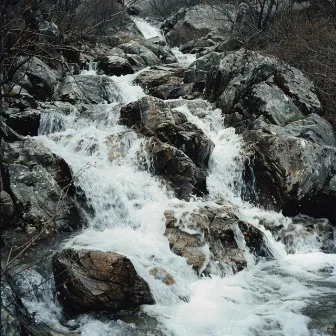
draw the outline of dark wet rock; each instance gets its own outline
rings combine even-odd
[[[162,99],[172,99],[177,98],[184,94],[184,91],[179,94],[176,90],[181,88],[185,86],[183,83],[184,69],[180,68],[171,68],[171,69],[159,67],[156,67],[140,73],[135,79],[135,83],[140,85],[145,91],[147,93],[155,97]]]
[[[7,227],[12,226],[21,227],[29,231],[39,229],[48,224],[48,229],[72,230],[84,226],[84,221],[80,213],[71,196],[74,195],[75,190],[72,184],[72,174],[68,166],[65,161],[54,154],[41,143],[37,141],[29,138],[22,141],[18,141],[10,143],[4,143],[4,154],[2,164],[2,177],[4,189],[10,196],[13,201],[14,207],[14,215],[7,219]]]
[[[34,136],[38,135],[39,124],[40,124],[41,113],[39,110],[31,109],[27,109],[23,111],[17,108],[9,108],[4,111],[3,116],[6,120],[6,124],[19,134],[24,136],[28,135],[30,136]]]
[[[193,269],[203,271],[204,267],[205,269],[207,259],[201,248],[205,245],[205,243],[200,235],[194,235],[186,233],[176,228],[166,228],[165,234],[168,239],[171,251],[176,254],[185,258],[186,258],[188,264],[193,266]]]
[[[304,115],[311,113],[321,113],[322,107],[315,93],[313,84],[299,71],[281,62],[275,58],[262,55],[258,53],[241,49],[241,50],[222,55],[219,65],[211,71],[208,77],[205,94],[211,101],[216,102],[226,115],[235,112],[235,110],[244,110],[244,99],[248,100],[249,96],[256,97],[265,113],[270,113],[269,110],[276,106],[280,97],[280,103],[292,114],[296,114],[293,109],[295,105],[300,112]],[[264,110],[267,103],[270,109],[266,111]],[[279,89],[284,93],[282,98]],[[285,100],[292,101],[286,104]],[[251,110],[244,113],[250,114]],[[262,97],[267,96],[267,99]]]
[[[166,234],[168,238],[172,252],[185,257],[190,265],[200,273],[204,272],[206,274],[210,272],[222,275],[228,272],[236,272],[241,270],[246,267],[247,263],[244,253],[246,248],[249,253],[258,256],[262,256],[269,255],[264,242],[264,235],[260,230],[249,224],[238,220],[229,208],[225,207],[211,208],[206,206],[193,212],[185,211],[182,215],[178,215],[172,210],[165,211],[166,225]],[[216,267],[211,266],[211,262]]]
[[[206,173],[204,169],[197,166],[195,164],[189,157],[180,150],[168,144],[162,142],[152,137],[145,148],[151,157],[152,169],[154,173],[163,176],[172,187],[174,189],[177,196],[182,199],[187,199],[191,194],[202,195],[207,192],[206,187]]]
[[[82,313],[92,311],[107,311],[116,312],[125,309],[138,307],[143,304],[153,304],[154,302],[147,283],[138,275],[134,267],[129,259],[123,256],[113,252],[107,252],[84,250],[78,250],[69,249],[56,253],[53,259],[53,265],[56,287],[59,292],[59,297],[65,309],[71,314]]]
[[[170,49],[166,47],[161,46],[148,40],[142,40],[138,41],[132,41],[119,45],[119,48],[124,51],[128,55],[136,55],[141,57],[147,66],[154,66],[163,63],[168,64],[177,62],[176,58]]]
[[[145,97],[135,102],[127,105],[121,109],[121,122],[130,127],[136,126],[144,135],[155,135],[158,139],[175,147],[184,152],[194,162],[199,165],[207,165],[208,160],[214,146],[211,140],[195,125],[188,122],[182,113],[182,117],[177,111],[173,112],[168,108],[162,100],[150,97]]]
[[[155,268],[151,269],[149,273],[153,276],[154,276],[155,279],[160,280],[165,284],[168,286],[174,285],[176,282],[172,275],[167,272],[163,269],[159,267],[153,267]]]
[[[326,204],[333,204],[336,200],[334,192],[328,189],[331,181],[335,175],[336,159],[336,148],[328,145],[319,145],[323,143],[334,143],[335,139],[328,133],[324,134],[325,128],[315,126],[316,117],[312,115],[307,123],[299,121],[293,122],[294,125],[288,125],[288,131],[280,128],[279,134],[275,135],[276,129],[270,133],[265,133],[260,130],[256,131],[247,131],[242,135],[249,148],[251,156],[249,161],[254,173],[254,177],[250,176],[255,182],[255,191],[258,196],[259,203],[270,209],[283,210],[284,214],[291,215],[302,213],[317,217],[326,217],[335,222],[335,212]],[[293,137],[293,133],[301,137]],[[326,126],[324,120],[322,125]],[[314,138],[318,139],[316,144]]]
[[[235,7],[227,4],[223,10],[227,12],[227,16],[223,16],[223,13],[219,13],[214,7],[205,5],[198,5],[193,7],[182,9],[170,18],[166,20],[162,26],[162,28],[165,32],[167,41],[174,46],[178,46],[191,40],[195,40],[207,35],[211,32],[216,32],[223,35],[228,34],[232,28],[232,22],[229,17],[233,19],[235,15]]]
[[[57,87],[58,83],[58,77],[56,73],[52,69],[39,59],[37,57],[33,57],[25,62],[15,74],[14,79],[15,82],[27,90],[29,94],[35,97],[40,99],[44,99],[51,98],[55,91]],[[19,63],[25,60],[23,58],[19,58],[18,63]]]
[[[65,160],[53,153],[39,141],[27,138],[23,141],[18,141],[5,145],[5,154],[3,159],[3,163],[24,165],[30,168],[32,168],[37,165],[42,166],[48,172],[61,188],[64,188],[71,184],[72,178],[72,173]]]
[[[58,100],[73,103],[73,104],[80,103],[94,104],[107,103],[117,102],[121,100],[121,96],[119,91],[117,87],[112,79],[106,76],[82,75],[78,75],[76,76],[69,76],[64,79],[54,96],[55,100]]]
[[[13,201],[11,197],[8,193],[1,189],[0,194],[0,213],[1,221],[0,219],[1,227],[4,228],[8,227],[14,215],[14,210],[15,210]]]
[[[272,232],[273,236],[284,244],[288,253],[296,253],[299,247],[303,245],[319,246],[323,251],[332,253],[332,248],[334,247],[333,238],[333,228],[330,222],[325,218],[319,219],[302,215],[297,215],[297,216],[281,225],[275,225],[274,223],[265,221],[262,222],[266,229]]]
[[[103,70],[105,75],[112,76],[120,76],[134,73],[132,66],[127,59],[119,56],[106,56],[104,57],[98,58],[97,61],[99,61],[99,68]]]

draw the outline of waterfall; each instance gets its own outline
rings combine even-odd
[[[163,179],[152,174],[141,163],[147,160],[144,146],[146,139],[134,131],[118,123],[121,106],[145,96],[143,89],[131,83],[136,74],[115,78],[116,88],[123,99],[110,104],[93,105],[83,113],[73,110],[67,115],[60,115],[53,111],[43,114],[38,138],[55,153],[65,159],[74,173],[76,185],[85,193],[88,205],[92,210],[90,217],[90,226],[63,243],[63,247],[84,248],[118,252],[130,258],[140,276],[148,282],[156,304],[141,307],[148,319],[155,318],[156,323],[150,322],[144,328],[138,321],[133,324],[110,320],[92,315],[84,315],[77,318],[83,336],[133,335],[216,336],[222,335],[243,336],[253,335],[296,336],[312,335],[308,327],[309,319],[302,311],[319,297],[331,295],[336,285],[335,271],[336,255],[322,253],[316,241],[305,241],[294,235],[292,244],[293,252],[289,254],[284,243],[270,232],[262,223],[270,223],[276,226],[289,227],[293,221],[279,213],[263,210],[243,201],[240,196],[244,184],[242,176],[244,162],[243,139],[230,128],[226,128],[220,111],[207,102],[200,100],[202,108],[191,108],[185,103],[177,104],[176,110],[183,113],[190,122],[196,124],[216,145],[210,158],[207,184],[209,195],[187,201],[177,200]],[[248,261],[248,267],[241,272],[223,277],[216,275],[205,278],[199,277],[185,259],[170,251],[168,240],[164,235],[165,225],[164,212],[168,209],[179,209],[175,215],[179,216],[186,212],[196,212],[205,205],[215,206],[218,199],[227,200],[236,216],[265,232],[267,247],[273,256],[271,260],[261,260],[257,263],[246,248],[243,236],[238,226],[234,228],[238,246],[242,248]],[[173,276],[175,283],[170,287],[150,275],[149,270],[158,266]],[[148,23],[140,19],[133,19],[146,38],[161,36],[156,28],[149,29]],[[32,309],[37,311],[49,308],[35,304]],[[184,67],[192,59],[178,58]],[[327,277],[323,271],[328,268],[335,270]],[[210,253],[205,245],[205,254]],[[311,284],[318,283],[318,287]]]

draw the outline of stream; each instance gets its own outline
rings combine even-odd
[[[195,197],[187,201],[177,199],[164,180],[150,173],[147,165],[151,164],[143,149],[147,139],[119,123],[120,107],[145,96],[144,90],[131,83],[139,73],[111,78],[115,81],[115,92],[111,93],[114,103],[96,105],[81,113],[74,108],[68,115],[62,115],[50,109],[42,115],[38,139],[55,153],[65,159],[74,173],[76,186],[83,190],[90,213],[90,226],[59,243],[57,248],[83,248],[117,252],[128,257],[141,277],[148,283],[156,305],[143,305],[139,311],[114,316],[103,314],[88,314],[80,316],[74,322],[83,336],[142,335],[199,336],[304,336],[333,335],[333,330],[325,328],[336,322],[336,254],[323,253],[318,240],[296,235],[292,238],[290,248],[277,239],[261,223],[266,222],[289,227],[293,220],[281,214],[260,209],[243,200],[240,196],[244,185],[242,174],[244,167],[243,139],[231,128],[227,128],[220,111],[201,99],[191,104],[183,100],[174,101],[175,109],[184,114],[189,122],[196,124],[214,142],[215,147],[210,159],[207,181],[208,195],[202,198]],[[245,249],[247,268],[235,274],[228,269],[224,277],[214,262],[211,266],[211,277],[200,277],[184,259],[170,251],[168,240],[164,235],[165,227],[164,211],[172,209],[178,219],[186,212],[195,212],[206,204],[215,208],[217,199],[226,199],[237,217],[257,227],[265,233],[267,249],[273,257],[257,259]],[[68,330],[60,323],[61,309],[54,297],[53,283],[46,284],[43,297],[32,296],[26,303],[30,310],[35,312],[35,320],[54,324],[61,330]],[[175,283],[171,286],[167,286],[149,274],[148,270],[158,266],[173,276]],[[134,21],[146,38],[162,37],[160,31],[141,18]],[[195,55],[185,55],[173,48],[180,65],[186,67],[195,60]],[[245,239],[237,231],[236,238],[238,245],[244,250]],[[82,73],[95,76],[96,70],[92,69]],[[203,252],[210,258],[210,250],[206,245]]]

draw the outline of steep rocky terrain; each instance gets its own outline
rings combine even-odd
[[[313,84],[303,73],[273,57],[239,47],[230,21],[234,20],[243,25],[242,14],[229,4],[226,9],[232,19],[210,26],[211,8],[202,5],[197,8],[182,9],[159,25],[132,15],[126,28],[101,41],[83,43],[74,55],[62,55],[69,66],[62,70],[35,57],[21,68],[13,79],[12,92],[4,97],[1,121],[1,222],[3,250],[1,295],[2,305],[2,333],[9,335],[161,335],[223,335],[315,335],[313,329],[331,335],[336,307],[330,302],[330,318],[322,322],[316,311],[324,308],[322,299],[334,296],[336,258],[334,236],[336,220],[336,136],[333,128],[323,116],[324,110]],[[315,299],[316,310],[308,313],[303,310],[312,303]]]

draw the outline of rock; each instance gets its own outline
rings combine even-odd
[[[156,67],[140,73],[135,79],[135,83],[140,85],[145,91],[147,93],[155,97],[162,99],[170,99],[179,98],[178,93],[174,92],[178,89],[184,86],[183,84],[184,70],[180,68],[176,69],[156,68]]]
[[[264,235],[260,230],[249,224],[238,220],[225,206],[216,208],[211,208],[206,206],[190,212],[179,209],[183,213],[178,215],[172,210],[166,210],[165,215],[167,228],[165,234],[168,238],[171,250],[178,255],[185,257],[190,265],[200,273],[205,272],[205,274],[211,271],[212,273],[222,275],[228,272],[236,272],[241,270],[246,267],[247,263],[244,253],[246,248],[250,254],[257,256],[266,256],[270,254],[265,247],[264,239]]]
[[[270,209],[283,210],[283,214],[292,215],[301,213],[317,217],[321,215],[326,216],[334,223],[336,218],[334,212],[325,207],[321,210],[321,203],[332,204],[336,201],[335,195],[328,188],[329,183],[335,174],[336,160],[336,148],[329,145],[335,141],[329,133],[324,134],[325,129],[315,127],[313,134],[311,130],[311,124],[300,121],[296,121],[286,129],[276,128],[279,132],[275,135],[259,131],[244,131],[243,136],[251,154],[249,161],[255,175],[255,191],[259,198],[259,203]],[[296,138],[291,134],[301,135]],[[319,143],[312,141],[315,137]],[[320,145],[325,141],[328,145]],[[314,115],[309,119],[314,121]]]
[[[269,109],[276,107],[281,111],[279,104],[292,114],[299,114],[294,112],[294,104],[304,116],[313,112],[318,114],[321,113],[322,107],[315,93],[313,84],[299,71],[285,64],[274,58],[262,55],[258,53],[241,49],[241,50],[223,55],[219,65],[210,72],[206,85],[205,94],[212,102],[216,102],[226,115],[245,108],[247,101],[244,106],[244,98],[251,96],[259,100],[259,106],[265,104],[259,108],[265,109],[268,102],[268,113],[270,113]],[[245,114],[251,114],[248,109]],[[267,94],[267,99],[263,98]]]
[[[124,309],[135,308],[143,304],[153,304],[154,302],[147,283],[143,279],[138,276],[134,267],[129,259],[123,256],[113,252],[107,252],[84,250],[77,251],[72,249],[67,249],[55,254],[53,258],[53,269],[56,286],[59,292],[59,297],[65,309],[72,314],[89,312],[90,311],[107,311],[116,312]]]
[[[54,37],[54,38],[59,36],[60,34],[60,32],[56,24],[52,22],[44,20],[39,22],[39,26],[38,28],[41,34],[42,34],[45,36]]]
[[[20,322],[17,315],[17,311],[15,305],[9,303],[15,302],[15,297],[11,289],[3,276],[1,280],[1,335],[16,336],[21,335],[22,330],[21,329]]]
[[[10,195],[14,205],[14,216],[7,220],[7,226],[11,226],[36,229],[40,229],[48,223],[50,229],[72,230],[83,226],[84,222],[72,198],[75,192],[72,182],[72,174],[68,166],[64,160],[52,153],[39,142],[29,138],[23,141],[18,141],[11,143],[4,143],[4,153],[2,165],[2,181],[4,186],[4,190]],[[64,199],[59,203],[61,198]]]
[[[40,123],[41,113],[39,110],[25,109],[27,110],[22,111],[16,108],[9,108],[4,111],[3,115],[6,121],[6,124],[16,132],[21,135],[25,136],[29,135],[30,136],[37,136]]]
[[[333,253],[332,248],[334,247],[333,238],[333,228],[330,222],[326,219],[318,219],[302,215],[298,215],[285,225],[274,225],[274,223],[265,221],[262,222],[266,229],[272,232],[273,236],[284,244],[288,253],[296,253],[301,244],[304,242],[317,246],[319,245],[322,250],[328,253]]]
[[[26,228],[31,227],[35,229],[40,229],[46,225],[50,228],[54,229],[68,231],[82,226],[82,221],[77,208],[71,200],[66,195],[60,204],[59,201],[63,195],[62,190],[48,172],[41,166],[34,166],[31,170],[25,166],[17,164],[9,164],[7,167],[10,180],[10,191],[15,201],[15,225],[20,225]]]
[[[207,259],[201,248],[205,245],[205,244],[201,236],[196,234],[194,235],[186,233],[176,228],[167,228],[165,232],[169,242],[170,248],[172,252],[187,259],[187,263],[193,266],[194,269],[201,272],[205,269],[207,260]]]
[[[8,227],[11,220],[14,214],[14,204],[12,199],[8,193],[1,189],[0,194],[0,207],[1,227],[4,228]]]
[[[158,99],[150,97],[145,97],[135,102],[122,107],[120,114],[121,122],[129,127],[135,126],[145,135],[155,135],[162,141],[170,144],[182,151],[195,163],[200,166],[207,165],[209,157],[214,147],[212,142],[196,125],[189,123],[182,113],[182,117],[177,111],[174,112],[167,108],[164,102]]]
[[[3,163],[11,164],[13,163],[26,166],[32,168],[37,165],[42,166],[51,176],[61,188],[65,188],[70,185],[71,188],[72,177],[72,173],[65,160],[54,154],[39,141],[27,138],[23,141],[18,141],[5,145],[5,154],[3,158]],[[70,194],[73,194],[73,189],[69,188]]]
[[[176,282],[172,276],[173,275],[171,275],[163,269],[158,267],[154,267],[154,268],[150,270],[150,274],[154,276],[155,279],[160,280],[165,284],[168,286],[174,285]]]
[[[170,145],[164,143],[152,137],[147,144],[146,149],[152,160],[152,171],[156,174],[162,175],[173,188],[177,196],[182,199],[187,199],[191,194],[202,195],[207,192],[206,185],[206,173],[203,169],[195,165],[189,157],[181,151]]]
[[[106,75],[111,76],[118,76],[135,73],[131,65],[127,59],[119,56],[106,56],[98,59],[99,63],[99,68],[103,70]]]
[[[122,101],[122,97],[118,88],[112,79],[106,76],[82,75],[75,76],[69,76],[64,79],[54,96],[55,100],[69,102],[74,104],[78,103],[97,104],[117,102]]]
[[[129,42],[119,45],[119,48],[123,50],[128,56],[132,56],[136,55],[141,57],[147,66],[153,66],[158,65],[162,63],[168,64],[177,62],[176,58],[170,49],[166,47],[161,46],[148,40],[141,40],[139,41],[133,41]]]
[[[13,81],[21,86],[27,90],[29,94],[39,99],[44,100],[48,98],[51,98],[55,91],[58,84],[58,78],[55,72],[50,68],[46,64],[36,57],[32,57],[31,59],[25,61],[25,58],[19,58],[17,63],[24,62],[20,69],[16,72],[14,76]]]
[[[172,17],[165,21],[162,27],[166,34],[166,38],[169,43],[174,46],[178,46],[191,40],[195,40],[207,35],[208,33],[213,32],[224,35],[228,34],[232,28],[232,19],[234,19],[235,13],[235,7],[231,5],[225,5],[221,11],[217,11],[214,7],[206,5],[198,5],[193,7],[187,8],[179,11]],[[228,14],[223,16],[222,11],[224,11]]]
[[[140,56],[143,60],[147,66],[152,66],[157,65],[161,63],[160,60],[153,50],[153,48],[150,49],[152,49],[151,51],[148,47],[147,49],[148,44],[145,46],[136,41],[133,41],[126,43],[119,46],[126,54],[134,54]]]

